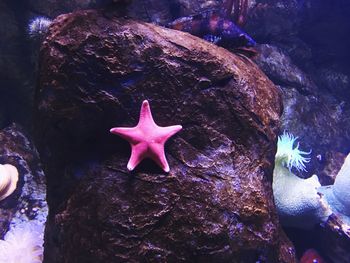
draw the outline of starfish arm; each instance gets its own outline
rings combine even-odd
[[[149,157],[157,163],[165,172],[169,172],[170,170],[168,163],[166,159],[164,148],[164,144],[162,143],[154,143],[150,145],[149,150]]]
[[[150,128],[150,127],[154,128],[157,126],[154,121],[150,108],[149,102],[146,100],[144,100],[141,107],[139,121],[137,126],[139,127],[143,127]]]
[[[160,132],[160,137],[161,137],[163,141],[164,139],[164,143],[172,136],[178,132],[182,129],[182,126],[180,125],[175,125],[171,126],[163,127],[159,127],[160,129],[159,134]]]
[[[132,145],[131,144],[132,149],[131,151],[131,155],[127,165],[127,169],[130,171],[134,170],[134,169],[145,157],[147,153],[147,148],[148,148],[146,143],[138,143],[140,144]]]
[[[131,155],[127,165],[128,170],[132,171],[144,158],[148,157],[155,161],[165,172],[169,172],[169,166],[165,156],[164,147],[166,141],[172,136],[182,129],[182,125],[176,125],[165,127],[160,127],[154,122],[148,101],[144,100],[141,107],[139,121],[136,127],[115,127],[109,130],[110,132],[119,136],[128,141],[132,147],[131,151]]]
[[[142,140],[142,136],[140,133],[139,129],[135,127],[130,128],[124,127],[117,127],[110,129],[110,132],[114,134],[119,136],[128,141],[132,144],[136,144],[138,142]]]

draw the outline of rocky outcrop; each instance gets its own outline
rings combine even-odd
[[[298,32],[298,28],[300,24],[300,5],[299,1],[293,0],[289,1],[279,0],[273,0],[261,1],[249,1],[251,6],[249,12],[249,16],[247,21],[246,28],[251,35],[260,43],[271,43],[282,42],[291,44],[290,38]]]
[[[146,259],[151,262],[294,262],[293,248],[280,229],[274,208],[271,187],[273,162],[281,108],[280,93],[253,62],[188,34],[122,18],[106,16],[96,11],[83,11],[56,18],[41,51],[40,75],[36,101],[35,135],[47,177],[50,212],[46,235],[45,262],[139,262]],[[131,151],[127,142],[109,133],[110,128],[118,126],[135,126],[138,119],[140,104],[145,99],[149,99],[155,121],[162,126],[182,124],[183,130],[170,139],[166,146],[167,158],[171,169],[169,174],[165,174],[151,161],[145,161],[132,173],[127,172],[126,165]]]
[[[288,2],[289,8],[280,1],[268,0],[263,4],[258,1],[250,13],[247,28],[259,43],[268,43],[260,46],[260,55],[256,61],[261,68],[282,91],[284,109],[281,128],[292,133],[300,138],[300,148],[307,151],[311,149],[311,160],[307,167],[308,172],[298,175],[306,178],[316,173],[322,185],[333,184],[334,179],[340,168],[344,158],[350,151],[350,138],[348,132],[350,126],[349,111],[349,76],[348,65],[349,61],[346,51],[349,41],[346,36],[350,28],[345,15],[350,6],[344,1],[339,1],[336,6],[333,1],[328,0],[314,1],[299,1],[297,6],[294,1]],[[302,232],[296,235],[294,229],[289,231],[288,235],[296,246],[298,254],[311,247],[317,248],[324,257],[331,262],[349,262],[349,237],[345,225],[331,217],[324,226],[314,230],[313,234]],[[309,236],[310,243],[305,248],[305,236]]]
[[[289,56],[282,50],[274,46],[266,44],[261,44],[257,48],[259,54],[256,58],[255,61],[259,66],[275,84],[280,85],[286,87],[292,87],[298,90],[299,93],[306,95],[314,94],[316,91],[316,86],[308,75],[297,67],[293,62]]]
[[[324,227],[320,228],[320,232],[317,234],[320,239],[320,248],[334,263],[350,262],[349,248],[350,246],[350,231],[349,226],[343,223],[339,218],[334,215],[332,215],[325,224]]]
[[[334,163],[338,161],[333,158],[334,152],[341,152],[345,150],[347,143],[347,135],[345,131],[348,129],[350,123],[345,122],[346,118],[347,112],[343,111],[339,105],[335,104],[334,100],[326,96],[315,96],[311,95],[307,96],[302,95],[292,87],[284,87],[283,92],[284,112],[282,118],[282,129],[289,131],[300,137],[301,149],[308,151],[312,149],[311,157],[311,161],[307,166],[308,173],[303,173],[307,175],[317,174],[322,182],[334,183],[325,177],[331,176],[327,170],[330,164],[338,169],[332,172],[336,174],[341,167]],[[341,130],[339,127],[343,127]]]
[[[0,156],[1,164],[9,163],[13,165],[18,169],[19,175],[19,179],[16,190],[9,196],[0,202],[0,236],[2,239],[4,235],[8,230],[10,225],[14,226],[31,221],[31,222],[42,226],[45,223],[48,211],[46,200],[46,192],[45,177],[42,170],[37,152],[35,148],[24,133],[22,129],[17,125],[11,125],[0,132],[0,142],[1,146],[0,151]]]
[[[310,176],[316,173],[323,184],[329,184],[333,183],[332,176],[339,171],[340,165],[336,164],[337,160],[332,157],[338,155],[345,151],[348,140],[348,134],[343,130],[347,130],[350,125],[347,120],[348,111],[346,109],[345,102],[338,105],[335,99],[320,92],[319,87],[313,82],[313,78],[298,67],[287,53],[282,51],[282,49],[269,45],[259,45],[260,54],[256,57],[255,61],[274,83],[278,85],[282,91],[284,110],[282,117],[282,129],[290,132],[299,137],[302,149],[307,150],[312,149],[311,161],[307,166],[308,173],[303,176]],[[333,171],[329,171],[330,166],[336,169]]]

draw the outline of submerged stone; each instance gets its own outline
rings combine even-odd
[[[282,111],[280,94],[270,80],[247,58],[238,56],[189,34],[123,18],[105,16],[98,11],[82,11],[58,17],[54,22],[41,49],[40,76],[37,90],[35,134],[47,177],[50,212],[45,241],[45,262],[139,262],[143,261],[162,262],[295,262],[293,248],[281,230],[274,206],[271,186],[274,155],[280,115]],[[108,133],[111,127],[131,127],[136,125],[139,115],[139,106],[145,98],[152,104],[152,113],[159,126],[167,126],[181,122],[183,130],[170,139],[165,146],[171,171],[167,175],[153,162],[145,160],[131,174],[125,167],[131,152],[128,143]]]

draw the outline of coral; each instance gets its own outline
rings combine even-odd
[[[0,240],[0,262],[13,263],[41,263],[43,255],[43,226],[39,225],[29,222],[11,228],[5,235],[4,240]]]
[[[18,180],[18,172],[17,168],[12,165],[8,164],[4,164],[6,165],[0,165],[0,200],[3,200],[14,192],[16,188]]]
[[[299,143],[294,149],[293,146],[297,138],[290,134],[284,133],[278,140],[278,147],[275,160],[275,166],[273,174],[273,191],[275,202],[281,223],[285,226],[289,226],[303,228],[310,228],[318,223],[326,221],[328,217],[331,213],[327,206],[323,203],[321,196],[317,193],[317,189],[321,186],[316,175],[314,175],[307,179],[300,178],[290,171],[294,167],[300,170],[305,170],[305,163],[309,161],[309,158],[302,156],[309,153],[299,150]]]
[[[323,186],[319,188],[319,192],[323,194],[325,199],[334,213],[344,222],[348,225],[350,225],[350,190],[349,192],[350,186],[350,153],[346,158],[344,163],[336,177],[334,184],[327,186]]]
[[[37,17],[30,21],[30,22],[28,26],[28,32],[30,37],[34,39],[41,39],[47,33],[48,29],[52,22],[52,20],[48,18],[42,17]]]

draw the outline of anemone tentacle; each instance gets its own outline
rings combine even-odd
[[[279,161],[286,165],[290,171],[293,167],[295,168],[299,171],[306,171],[306,168],[305,163],[306,163],[310,162],[310,158],[305,156],[310,155],[311,151],[311,150],[307,152],[299,149],[299,143],[294,147],[295,143],[298,138],[299,137],[295,137],[291,134],[285,131],[282,135],[278,137],[278,144],[277,148],[278,148],[276,155],[276,161]]]

